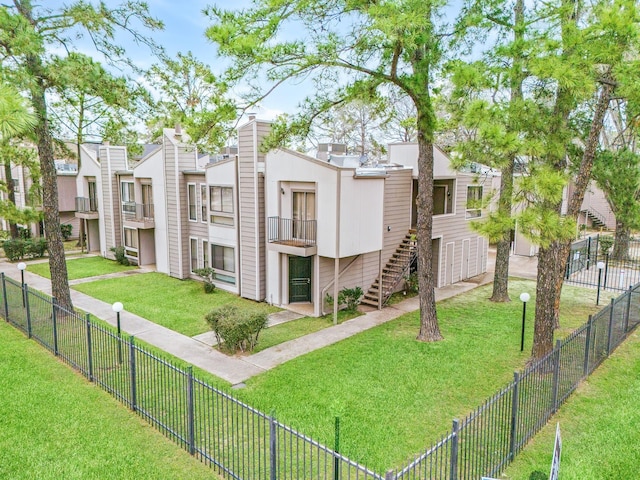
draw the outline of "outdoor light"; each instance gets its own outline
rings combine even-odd
[[[526,309],[526,305],[529,300],[530,300],[530,296],[528,292],[524,292],[522,293],[521,293],[519,298],[523,303],[522,323],[521,336],[521,352],[523,351],[524,347],[524,339],[525,327]]]
[[[23,307],[25,307],[25,303],[24,280],[24,271],[27,267],[26,263],[22,262],[17,263],[17,268],[20,270],[21,274],[21,285],[23,292],[22,298],[23,302]]]
[[[118,347],[118,360],[121,365],[122,361],[122,351],[121,334],[120,313],[124,308],[122,302],[115,302],[112,306],[112,310],[116,313],[117,317],[117,325]]]
[[[600,292],[601,284],[602,272],[605,267],[605,263],[601,261],[597,262],[598,275],[597,292],[596,305],[599,305]]]

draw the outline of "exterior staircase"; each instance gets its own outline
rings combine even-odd
[[[382,307],[397,287],[409,273],[410,268],[417,256],[416,230],[410,230],[407,234],[382,270],[382,277],[378,276],[361,301],[361,303],[378,308]]]
[[[589,208],[590,209],[584,209],[580,211],[592,222],[593,227],[598,228],[606,228],[606,221],[605,216],[593,209]]]

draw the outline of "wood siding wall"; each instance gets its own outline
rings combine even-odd
[[[266,294],[265,283],[265,227],[264,176],[258,174],[256,162],[265,162],[264,154],[259,151],[260,142],[269,133],[270,124],[263,122],[253,121],[239,128],[238,135],[239,148],[238,159],[238,209],[240,241],[239,264],[237,273],[240,283],[240,295],[244,297],[259,301],[264,300]]]

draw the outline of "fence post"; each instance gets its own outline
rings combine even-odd
[[[93,366],[92,349],[91,332],[91,328],[90,315],[88,312],[85,317],[86,318],[87,336],[87,343],[88,365],[88,372],[89,380],[92,381],[94,380],[93,375]]]
[[[8,323],[9,321],[9,316],[8,303],[6,287],[6,281],[5,274],[6,273],[2,272],[0,273],[2,286],[3,294],[3,303],[5,315],[5,319]]]
[[[587,257],[586,270],[588,271],[590,266],[591,254],[591,236],[589,236],[587,240]]]
[[[32,338],[32,327],[31,322],[30,305],[28,293],[28,285],[25,283],[23,286],[22,294],[23,296],[23,304],[26,309],[27,331],[28,338]]]
[[[194,456],[195,453],[195,430],[194,407],[194,386],[192,366],[187,366],[187,395],[188,417],[188,435],[189,453]]]
[[[589,315],[587,324],[586,335],[585,350],[583,370],[583,377],[587,377],[589,373],[589,367],[590,355],[591,343],[592,323],[592,319],[593,319],[592,315]]]
[[[613,329],[614,313],[614,300],[615,299],[611,298],[610,307],[609,320],[607,338],[607,357],[610,355],[612,348]]]
[[[59,356],[58,347],[57,324],[57,301],[54,296],[52,299],[52,317],[53,337],[53,341],[54,355]]]
[[[605,255],[605,263],[604,280],[603,289],[606,290],[607,286],[608,273],[609,265],[609,255],[607,252]]]
[[[558,401],[559,379],[560,367],[560,354],[562,341],[558,338],[554,351],[554,370],[553,379],[552,412],[554,413],[557,411]]]
[[[396,476],[393,470],[390,470],[386,472],[384,479],[387,480],[395,480]]]
[[[517,426],[517,418],[519,399],[519,390],[520,376],[519,372],[514,372],[514,386],[512,398],[511,423],[510,432],[510,445],[509,450],[510,454],[510,458],[512,461],[515,457],[516,444]]]
[[[631,299],[633,288],[634,287],[630,285],[628,290],[627,293],[627,305],[625,315],[624,330],[624,334],[628,333],[629,322],[631,303]]]
[[[458,458],[459,436],[459,420],[454,418],[452,426],[452,444],[451,448],[450,469],[450,480],[458,480]]]
[[[335,429],[334,448],[334,452],[338,455],[340,448],[340,419],[337,415],[335,418]],[[334,480],[340,480],[340,461],[337,455],[334,457]]]
[[[276,425],[275,420],[273,414],[269,417],[270,425],[270,437],[269,441],[270,453],[270,480],[277,480],[276,473],[277,459],[276,436]]]
[[[131,405],[130,406],[133,411],[136,411],[137,400],[136,395],[136,371],[135,352],[134,337],[130,335],[129,346],[129,351],[130,373],[130,395],[131,399],[130,401]]]

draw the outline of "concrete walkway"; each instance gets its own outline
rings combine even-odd
[[[140,339],[235,385],[297,357],[340,341],[351,336],[389,321],[419,308],[419,301],[417,296],[380,310],[371,310],[361,316],[264,350],[253,355],[242,357],[230,357],[210,347],[211,344],[203,343],[205,334],[192,338],[166,328],[126,311],[121,312],[121,325],[123,331]],[[110,304],[71,289],[73,305],[115,326],[116,318]],[[462,293],[492,281],[492,274],[488,273],[467,281],[436,289],[436,300],[439,301]],[[535,260],[524,257],[512,257],[512,264],[517,264],[510,273],[515,276],[531,277],[533,267],[533,275],[535,279]],[[51,294],[51,285],[49,279],[30,273],[28,267],[25,273],[25,282],[32,288]],[[0,271],[20,282],[20,273],[14,264],[1,260]],[[145,273],[143,269],[91,278],[92,280],[130,275],[134,272]],[[280,319],[275,315],[271,325],[287,321],[288,314],[280,314]],[[491,251],[487,268],[492,267]]]

